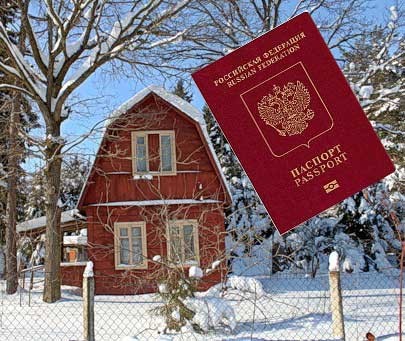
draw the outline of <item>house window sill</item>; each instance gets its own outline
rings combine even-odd
[[[151,173],[135,174],[133,176],[133,180],[153,180],[153,177],[162,176],[175,176],[178,174],[175,172],[149,172]]]
[[[63,262],[59,265],[62,267],[79,266],[85,266],[87,265],[87,261],[79,261],[75,262]]]
[[[200,266],[199,261],[189,261],[191,262],[179,263],[171,263],[168,265],[172,268],[182,268],[187,269],[193,266]]]
[[[153,175],[151,174],[136,174],[133,176],[133,180],[151,180],[153,179]]]
[[[137,266],[131,265],[118,265],[114,268],[117,270],[124,270],[122,271],[129,270],[147,270],[148,267],[147,264],[143,264],[141,265],[135,265]]]

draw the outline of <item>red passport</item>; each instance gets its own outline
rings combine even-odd
[[[278,230],[284,233],[296,226],[394,171],[393,165],[316,26],[308,13],[303,13],[193,74],[193,78],[252,183]]]

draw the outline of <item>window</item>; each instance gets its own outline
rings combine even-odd
[[[194,220],[180,220],[178,221],[170,221],[168,229],[168,258],[172,263],[182,265],[191,265],[199,263],[199,251],[197,222]]]
[[[86,247],[84,246],[67,246],[63,245],[63,249],[62,258],[63,256],[62,262],[72,263],[79,262],[83,262],[88,260],[87,255]]]
[[[174,175],[176,172],[175,138],[174,131],[138,131],[132,133],[133,167],[133,174],[145,174]]]
[[[136,152],[135,152],[137,156],[136,159],[136,168],[138,172],[147,172],[148,170],[146,156],[147,158],[147,147],[146,140],[147,142],[146,136],[137,136],[136,139]]]
[[[147,268],[146,235],[146,231],[145,222],[120,222],[114,224],[115,248],[115,263],[116,269],[140,268],[145,269]]]
[[[172,135],[162,135],[164,134],[160,135],[160,139],[161,153],[160,151],[161,159],[161,168],[162,172],[171,172],[173,171],[172,152],[173,148],[172,143]]]

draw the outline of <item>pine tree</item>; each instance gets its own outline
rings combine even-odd
[[[401,99],[405,93],[405,85],[403,81],[405,56],[405,47],[403,43],[403,35],[399,32],[397,8],[390,7],[390,22],[385,26],[377,26],[372,29],[369,35],[361,37],[354,45],[353,49],[342,52],[345,62],[343,70],[368,117],[390,155],[396,166],[396,172],[375,184],[345,200],[333,210],[307,222],[286,236],[286,253],[292,253],[296,264],[307,271],[310,264],[318,262],[320,267],[326,269],[327,261],[326,256],[333,250],[338,250],[345,269],[360,271],[380,270],[391,266],[390,254],[401,254],[401,240],[404,240],[405,226],[405,201],[403,195],[403,178],[405,174],[404,149],[403,138],[405,134],[404,103]]]
[[[76,206],[83,186],[86,180],[86,177],[90,166],[88,161],[83,159],[77,155],[70,156],[72,157],[65,158],[63,168],[62,166],[61,187],[61,199],[64,205],[64,210],[70,209],[74,209]]]
[[[353,50],[348,51],[343,54],[346,60],[344,72],[348,79],[362,106],[394,162],[399,168],[403,168],[405,164],[404,142],[405,126],[404,112],[405,110],[404,101],[400,99],[405,95],[405,86],[403,79],[405,72],[405,46],[403,42],[404,35],[400,30],[397,10],[394,6],[390,8],[391,15],[389,23],[384,26],[377,26],[367,35],[357,41]],[[398,189],[403,191],[403,187]]]
[[[0,93],[0,144],[5,147],[0,149],[0,179],[3,183],[0,187],[0,246],[5,242],[6,216],[7,196],[7,155],[8,125],[10,113],[10,105],[12,97],[10,91],[1,90]],[[15,7],[10,5],[6,7],[0,6],[0,19],[3,24],[7,25],[12,21],[15,14]],[[0,84],[6,81],[12,81],[11,77],[0,72]],[[0,56],[1,60],[6,57],[2,46],[0,43]],[[15,34],[10,34],[13,38],[15,43]]]
[[[8,294],[16,293],[18,284],[17,263],[17,240],[16,225],[19,217],[18,214],[21,210],[19,204],[21,201],[20,189],[22,173],[21,164],[25,153],[24,142],[21,136],[25,132],[31,128],[29,124],[36,120],[35,115],[32,115],[27,101],[22,94],[15,91],[12,88],[7,91],[2,91],[0,95],[0,118],[1,122],[0,135],[1,143],[5,146],[0,153],[1,168],[4,172],[7,179],[7,186],[6,195],[3,194],[1,199],[6,201],[4,219],[6,267],[6,290]],[[17,7],[16,3],[11,2],[0,5],[0,18],[2,27],[5,27],[6,32],[12,44],[19,46],[22,54],[26,54],[25,45],[25,33],[24,29],[13,30],[10,24],[15,21],[18,16]],[[0,84],[9,83],[16,87],[19,85],[19,79],[13,74],[8,74],[5,72],[0,75]],[[3,60],[7,60],[5,52],[7,44],[0,43],[0,54]]]
[[[204,119],[206,123],[207,131],[217,156],[220,162],[221,167],[226,179],[230,182],[232,177],[240,178],[242,175],[242,169],[235,155],[231,149],[229,144],[222,132],[218,124],[207,105],[204,105],[202,111],[204,115]]]
[[[285,236],[284,253],[289,259],[288,263],[283,264],[285,269],[298,269],[314,278],[318,271],[325,273],[328,269],[329,254],[333,251],[338,251],[342,262],[345,266],[344,270],[349,272],[356,271],[365,270],[367,266],[365,251],[362,242],[349,234],[343,220],[339,217],[321,215],[306,222],[293,230]]]
[[[206,122],[209,136],[219,160],[221,167],[232,193],[233,205],[227,209],[226,213],[227,217],[226,224],[228,235],[226,242],[230,260],[230,265],[233,272],[237,274],[256,274],[271,273],[272,269],[272,251],[271,238],[273,237],[274,229],[262,204],[248,178],[239,163],[228,142],[219,127],[219,126],[206,104],[203,108],[204,118]]]
[[[354,196],[345,200],[340,207],[341,218],[341,222],[346,227],[345,231],[354,240],[361,244],[364,250],[364,270],[368,271],[370,269],[381,270],[396,264],[390,263],[390,254],[395,255],[399,258],[401,251],[401,243],[405,229],[404,219],[405,207],[405,202],[403,199],[399,200],[394,200],[390,199],[390,194],[387,186],[383,181],[358,193]],[[394,219],[398,219],[400,225],[396,226]]]
[[[26,202],[24,206],[24,220],[29,220],[35,218],[40,217],[45,215],[45,196],[44,192],[45,188],[45,183],[44,174],[42,169],[37,169],[32,176],[26,176]]]
[[[176,95],[180,97],[190,103],[192,102],[193,95],[190,92],[184,85],[184,83],[183,79],[179,79],[176,84],[172,92]]]
[[[380,25],[375,27],[369,35],[357,41],[355,49],[344,54],[346,58],[346,66],[344,70],[363,108],[396,166],[396,172],[376,184],[348,199],[340,207],[339,213],[343,215],[342,221],[347,227],[347,233],[363,243],[366,260],[366,270],[370,267],[380,269],[390,265],[387,258],[387,253],[400,253],[401,249],[400,240],[404,240],[405,226],[405,199],[402,194],[405,188],[403,181],[405,174],[405,148],[404,139],[405,131],[404,102],[401,98],[405,95],[405,85],[403,81],[405,66],[405,46],[403,42],[403,34],[400,30],[397,9],[394,5],[390,9],[390,21],[384,26]]]
[[[76,206],[83,186],[86,180],[90,165],[88,160],[85,160],[76,154],[65,158],[62,169],[61,186],[61,195],[60,195],[63,206],[62,210],[67,210],[74,209]],[[24,208],[25,220],[36,218],[45,215],[45,194],[44,196],[45,184],[44,173],[42,169],[37,169],[31,177],[27,178],[26,183],[26,201]]]

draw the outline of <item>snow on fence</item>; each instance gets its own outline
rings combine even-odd
[[[332,332],[334,336],[340,339],[345,339],[345,333],[344,318],[342,296],[341,282],[340,275],[339,254],[334,250],[329,257],[329,281],[330,299],[330,303],[332,319]]]
[[[5,282],[0,282],[0,340],[96,340],[251,340],[364,340],[367,332],[382,340],[398,340],[398,285],[399,271],[395,268],[379,272],[353,273],[339,273],[341,292],[344,336],[334,333],[333,301],[331,284],[336,277],[327,273],[318,275],[314,278],[295,273],[279,273],[269,277],[230,277],[226,284],[215,286],[205,292],[197,292],[194,298],[183,299],[184,307],[193,313],[178,331],[167,329],[165,319],[155,311],[165,303],[160,294],[100,296],[92,296],[92,272],[87,270],[85,284],[91,303],[82,298],[83,292],[81,288],[63,287],[63,299],[53,304],[42,303],[43,272],[37,271],[34,276],[33,287],[29,301],[29,277],[23,289],[21,282],[18,293],[11,295],[5,295]],[[179,307],[171,311],[170,318],[179,322],[183,313]],[[94,331],[94,336],[89,329],[89,325]]]

